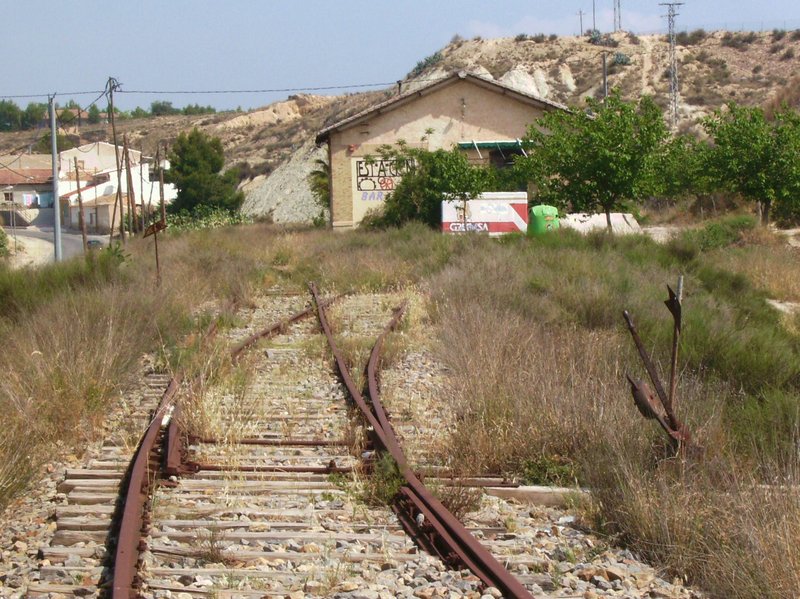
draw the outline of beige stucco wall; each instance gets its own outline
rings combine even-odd
[[[386,113],[374,115],[370,121],[352,126],[343,131],[332,131],[329,136],[332,191],[332,220],[334,228],[344,228],[356,226],[370,208],[382,205],[382,199],[398,179],[392,176],[388,165],[365,165],[364,158],[369,155],[376,157],[377,149],[383,144],[393,144],[402,139],[412,145],[432,150],[449,149],[461,141],[490,141],[523,138],[529,125],[542,115],[542,109],[496,89],[489,89],[465,79],[432,91],[400,106],[388,108]],[[433,129],[425,142],[420,142],[428,129]],[[359,173],[370,176],[358,178]],[[356,189],[359,182],[362,189]]]

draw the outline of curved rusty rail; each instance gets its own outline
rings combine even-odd
[[[318,315],[321,326],[327,338],[341,377],[352,398],[371,427],[379,446],[388,451],[397,464],[407,484],[400,490],[400,497],[394,508],[402,524],[426,549],[432,550],[449,564],[468,567],[485,585],[495,587],[508,597],[533,599],[531,593],[507,570],[492,555],[444,506],[421,482],[410,468],[380,400],[377,375],[381,349],[386,336],[397,327],[403,314],[405,306],[397,310],[393,318],[374,345],[367,368],[367,378],[372,410],[368,406],[361,392],[356,388],[342,355],[334,341],[331,329],[320,303],[316,286],[312,283],[310,289],[318,306]]]
[[[178,374],[171,380],[160,401],[149,426],[144,433],[128,470],[123,509],[119,524],[119,531],[114,559],[111,586],[111,599],[130,599],[136,596],[137,571],[143,527],[145,520],[145,506],[153,482],[159,473],[157,468],[151,468],[151,461],[157,448],[158,440],[168,414],[169,420],[162,444],[163,450],[161,469],[165,474],[179,474],[185,470],[180,423],[180,406],[174,401],[182,381],[182,375]],[[285,330],[289,325],[314,314],[314,307],[310,307],[264,329],[250,336],[231,349],[231,359],[236,360],[247,349],[261,339],[268,338]],[[203,334],[204,342],[216,334],[218,321],[214,321]],[[338,298],[331,298],[322,302],[325,307]]]
[[[156,474],[150,467],[149,463],[166,415],[180,386],[182,376],[173,377],[163,395],[152,419],[137,449],[129,471],[124,507],[120,523],[114,563],[112,599],[128,599],[135,596],[134,590],[139,556],[139,547],[144,519],[145,505],[152,482]]]

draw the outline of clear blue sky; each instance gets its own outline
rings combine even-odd
[[[69,98],[64,92],[102,89],[109,75],[118,78],[124,90],[227,90],[304,88],[393,82],[403,77],[419,60],[446,45],[453,35],[490,37],[540,33],[578,34],[578,10],[585,10],[584,29],[591,25],[593,0],[294,0],[211,0],[66,0],[0,0],[3,33],[0,37],[0,53],[4,58],[0,79],[0,96],[58,92],[57,100],[64,105]],[[749,0],[686,0],[677,19],[678,29],[800,29],[800,3],[796,0],[756,2]],[[117,94],[119,108],[148,107],[153,100],[167,100],[180,107],[188,103],[212,104],[219,109],[258,107],[285,98],[290,92],[218,95],[166,95]],[[656,0],[622,0],[622,27],[641,34],[666,30],[665,9]],[[613,0],[595,0],[598,29],[611,30]],[[82,107],[95,99],[89,95],[74,97]],[[41,98],[16,98],[23,107],[31,100],[46,101]],[[346,89],[317,93],[340,93]]]

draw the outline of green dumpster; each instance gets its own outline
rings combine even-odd
[[[559,227],[558,208],[552,206],[540,204],[531,208],[528,227],[527,231],[529,235],[539,235],[552,230],[557,230]]]

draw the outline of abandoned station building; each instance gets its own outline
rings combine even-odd
[[[547,110],[566,110],[563,105],[534,96],[479,75],[460,72],[395,97],[326,128],[316,138],[317,144],[328,143],[331,192],[331,218],[334,229],[356,227],[370,209],[381,206],[387,194],[395,187],[401,176],[393,162],[379,159],[378,150],[381,145],[393,145],[402,139],[411,147],[419,147],[430,150],[461,148],[473,162],[498,165],[508,162],[511,154],[522,152],[520,139],[524,137],[529,126]]]

